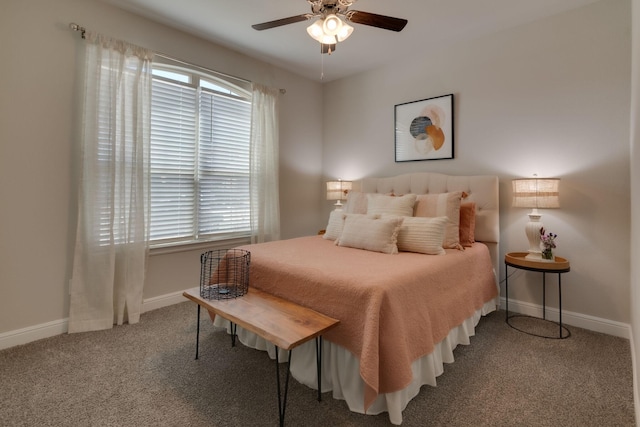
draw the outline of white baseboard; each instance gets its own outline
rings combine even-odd
[[[632,364],[633,382],[633,386],[634,406],[635,410],[636,420],[640,420],[640,393],[638,381],[638,367],[636,361],[636,355],[634,339],[633,328],[630,327],[630,338],[631,356]],[[638,422],[635,424],[638,425]]]
[[[7,332],[0,334],[0,350],[46,338],[66,333],[68,332],[68,318],[62,319]],[[142,313],[179,303],[187,301],[183,295],[183,291],[181,291],[143,300]]]
[[[7,332],[0,334],[0,350],[42,339],[66,333],[68,330],[68,318],[53,321],[20,329]]]
[[[570,325],[585,329],[627,339],[630,339],[630,325],[615,321],[596,317],[574,312],[563,310],[562,315],[563,325]],[[516,300],[509,298],[509,313],[513,312],[532,316],[541,317],[543,311],[542,306]],[[546,316],[548,320],[559,321],[559,310],[555,308],[546,307]],[[500,308],[504,310],[506,307],[506,302],[505,298],[501,297],[500,304]]]
[[[188,301],[183,295],[184,290],[172,293],[146,299],[143,302],[142,312],[144,313],[150,311],[168,306]]]
[[[68,329],[68,318],[65,318],[0,334],[0,350],[42,339],[66,333]],[[630,339],[630,325],[618,322],[563,310],[563,323],[594,331],[624,338]],[[182,295],[182,291],[172,293],[143,300],[142,313],[186,301]],[[510,299],[509,304],[509,311],[539,317],[542,317],[542,306]],[[547,319],[557,321],[559,317],[558,309],[546,308]],[[506,307],[506,300],[501,297],[500,302],[502,310]]]

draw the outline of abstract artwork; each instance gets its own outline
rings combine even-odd
[[[395,162],[446,159],[454,158],[453,111],[453,94],[395,105]]]

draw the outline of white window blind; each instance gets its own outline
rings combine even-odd
[[[251,112],[250,100],[216,93],[197,86],[199,79],[195,77],[195,84],[185,84],[154,77],[152,87],[151,140],[151,218],[150,237],[153,243],[187,242],[191,241],[228,238],[248,235],[250,231],[249,180],[249,152]]]
[[[202,91],[200,97],[199,189],[199,223],[198,230],[200,235],[206,235],[244,231],[248,233],[250,229],[249,178],[249,156],[251,105],[248,101],[235,99]]]

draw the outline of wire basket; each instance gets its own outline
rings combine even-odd
[[[242,249],[219,249],[205,252],[201,254],[200,297],[207,299],[212,299],[217,300],[234,298],[243,296],[248,291],[249,283],[250,252]]]

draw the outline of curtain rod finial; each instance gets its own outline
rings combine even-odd
[[[85,34],[86,30],[85,28],[79,25],[74,23],[70,23],[69,26],[69,28],[73,31],[80,31],[83,39],[85,38]]]

